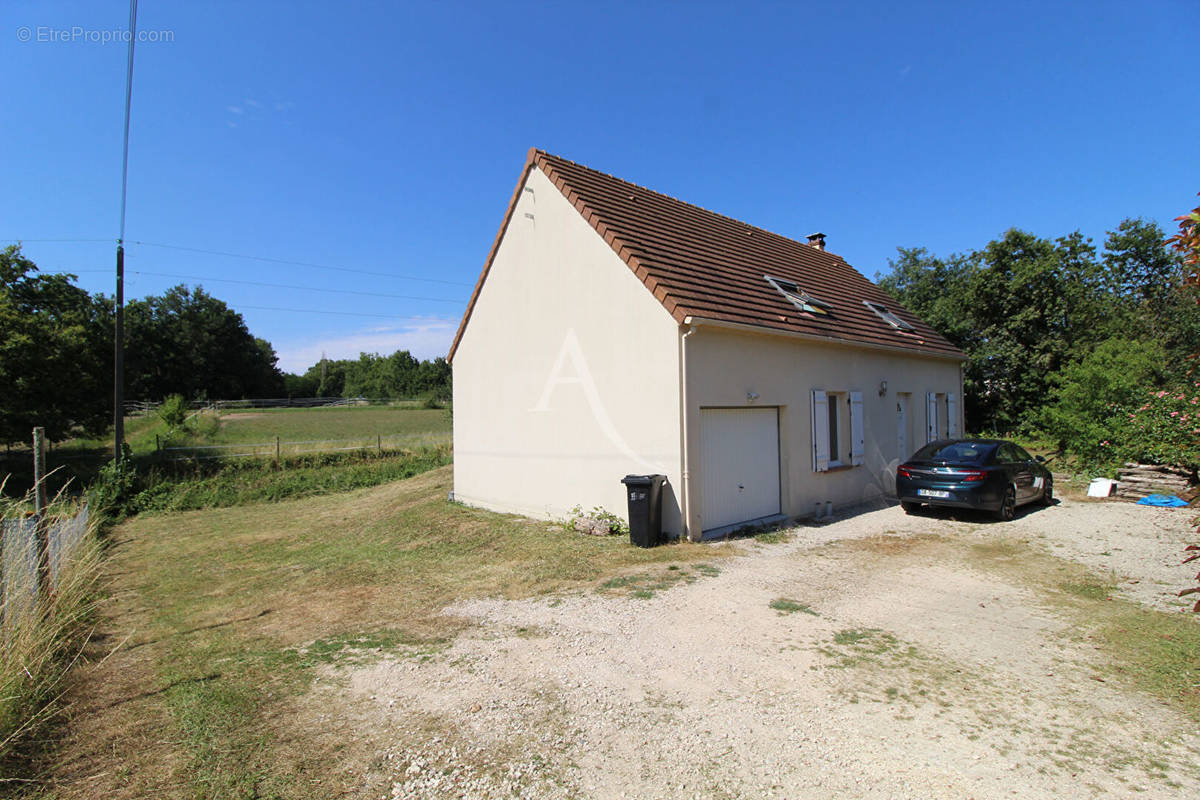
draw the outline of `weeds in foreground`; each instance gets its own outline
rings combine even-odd
[[[128,458],[118,466],[113,462],[104,468],[91,490],[94,501],[118,518],[148,511],[177,511],[230,507],[341,492],[370,487],[411,477],[449,463],[453,455],[447,446],[409,451],[359,451],[313,454],[288,458],[279,463],[266,459],[247,459],[235,461],[184,462],[166,467],[136,471]]]
[[[639,599],[650,599],[658,592],[669,589],[677,585],[694,583],[701,577],[713,577],[720,574],[720,569],[713,565],[701,562],[694,564],[672,564],[660,572],[628,574],[611,578],[599,584],[598,591],[610,591],[614,590],[627,591],[628,596]]]
[[[782,615],[797,613],[798,612],[814,616],[820,615],[808,604],[786,598],[776,598],[768,604],[770,608],[775,610]]]
[[[1115,584],[1096,580],[1084,580],[1082,581],[1069,581],[1061,583],[1059,587],[1062,591],[1072,595],[1090,600],[1108,600],[1115,588]]]
[[[563,529],[568,532],[578,530],[577,525],[582,519],[607,528],[610,534],[621,534],[629,531],[625,520],[600,506],[593,507],[591,511],[585,512],[581,505],[576,504],[570,514],[562,523]]]
[[[751,535],[754,541],[761,544],[777,544],[789,541],[792,537],[790,530],[781,528],[775,528]]]
[[[95,587],[99,572],[101,552],[94,525],[63,561],[59,574],[56,593],[33,602],[23,600],[32,596],[32,588],[26,585],[6,586],[6,596],[0,598],[0,617],[3,621],[3,640],[0,644],[0,775],[6,775],[5,781],[21,782],[31,760],[27,757],[44,739],[44,730],[60,711],[66,678],[90,633],[88,626],[95,608]]]

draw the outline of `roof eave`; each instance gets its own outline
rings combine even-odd
[[[796,331],[789,331],[770,327],[688,315],[684,317],[681,324],[685,326],[702,326],[763,335],[770,335],[831,345],[896,353],[917,357],[924,357],[961,363],[968,360],[967,356],[960,351],[952,353],[941,352],[899,345],[893,346],[883,344],[833,337],[827,337]]]
[[[536,148],[529,148],[526,161],[509,203],[502,222],[473,291],[447,356],[447,362],[452,364],[456,352],[497,252],[511,220],[522,191],[539,152]]]

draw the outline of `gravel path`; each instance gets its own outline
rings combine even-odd
[[[592,591],[524,601],[477,600],[449,610],[476,623],[446,651],[429,660],[397,659],[329,672],[318,691],[329,701],[354,707],[364,723],[390,732],[375,768],[390,774],[391,797],[670,798],[966,798],[1185,797],[1200,791],[1200,740],[1176,711],[1101,676],[1097,652],[1065,612],[1021,576],[1021,558],[995,557],[1001,571],[977,569],[978,550],[1004,538],[1115,578],[1127,598],[1175,613],[1180,604],[1167,592],[1185,584],[1189,570],[1178,565],[1191,511],[1066,500],[1003,525],[940,514],[910,517],[894,507],[794,530],[783,543],[734,542],[710,546],[738,551],[734,558],[713,560],[719,568],[643,600]]]

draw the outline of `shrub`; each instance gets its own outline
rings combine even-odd
[[[449,393],[444,389],[436,389],[425,392],[421,397],[421,403],[423,408],[430,409],[439,409],[445,407],[450,401]]]
[[[219,432],[221,425],[219,417],[214,413],[200,413],[195,415],[185,427],[188,432],[192,436],[199,439],[210,440]]]
[[[1077,455],[1082,461],[1095,465],[1112,461],[1118,453],[1112,443],[1121,441],[1124,428],[1118,409],[1138,404],[1147,391],[1160,384],[1167,356],[1161,345],[1155,342],[1131,341],[1116,338],[1103,341],[1089,355],[1059,371],[1052,379],[1055,386],[1051,393],[1050,403],[1040,423],[1054,439],[1059,449]]]
[[[1118,416],[1120,427],[1118,438],[1102,444],[1113,449],[1119,459],[1177,466],[1193,470],[1200,466],[1200,381],[1148,394],[1141,405],[1121,408]]]
[[[129,445],[123,444],[123,459],[113,459],[101,468],[88,490],[88,500],[93,511],[99,515],[120,518],[135,512],[135,500],[139,489],[137,472]]]
[[[188,405],[182,396],[177,394],[167,396],[158,410],[158,416],[166,425],[169,431],[173,431],[183,426],[188,416]]]

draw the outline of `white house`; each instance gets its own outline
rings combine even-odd
[[[821,233],[803,244],[537,150],[531,151],[448,356],[454,369],[454,497],[470,505],[542,518],[566,516],[575,505],[626,514],[624,474],[665,473],[663,525],[667,533],[695,539],[719,535],[751,522],[795,517],[890,496],[896,464],[928,441],[961,431],[962,353],[834,253],[826,251]]]

